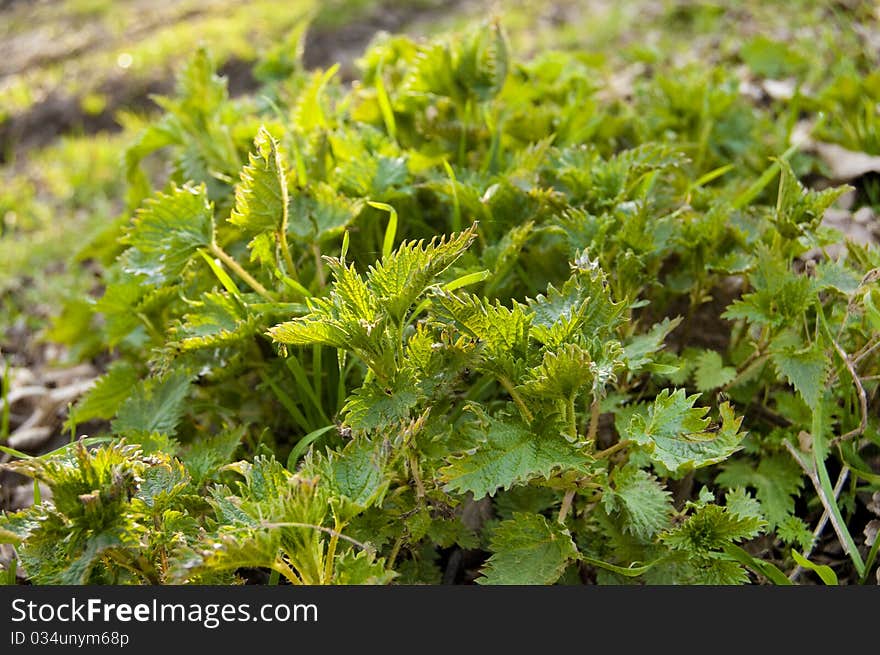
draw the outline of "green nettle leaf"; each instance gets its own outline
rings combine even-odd
[[[334,584],[343,585],[384,585],[389,583],[397,576],[397,572],[386,570],[384,559],[375,559],[363,551],[348,550],[336,559],[334,565],[335,572]]]
[[[222,466],[230,462],[234,453],[239,446],[245,434],[246,426],[241,426],[205,438],[201,438],[188,445],[186,449],[180,456],[196,484],[200,484],[211,477]]]
[[[572,264],[572,274],[560,290],[550,284],[546,295],[540,294],[534,300],[527,299],[528,306],[533,311],[532,332],[534,338],[550,347],[557,346],[579,335],[586,335],[594,339],[606,339],[613,335],[625,309],[625,303],[613,301],[604,273],[599,267],[597,262],[590,260],[585,254]]]
[[[122,404],[112,425],[114,431],[122,435],[149,435],[155,433],[170,436],[175,434],[178,424],[185,410],[185,400],[190,387],[191,375],[181,370],[159,379],[149,379],[137,387],[132,395]]]
[[[399,424],[407,419],[419,400],[419,396],[414,387],[407,385],[404,380],[401,384],[392,383],[386,387],[376,382],[368,383],[355,390],[347,400],[343,408],[347,425],[355,429],[370,430],[386,429]]]
[[[688,397],[683,389],[671,393],[665,388],[646,409],[635,414],[627,427],[625,436],[644,448],[652,459],[674,472],[682,472],[722,461],[738,450],[745,434],[738,431],[743,417],[737,418],[728,402],[719,406],[721,424],[714,429],[710,429],[710,418],[704,418],[709,408],[693,408],[699,394]]]
[[[450,292],[437,293],[437,309],[438,315],[452,322],[465,334],[478,341],[481,345],[483,356],[480,366],[487,371],[499,376],[513,380],[518,378],[523,363],[528,353],[529,335],[532,316],[526,312],[525,306],[514,301],[511,308],[506,307],[497,300],[493,303],[470,294],[457,295]]]
[[[754,516],[742,516],[724,507],[709,504],[699,508],[679,526],[661,535],[662,541],[673,549],[691,553],[697,556],[709,556],[713,553],[723,550],[727,545],[758,536],[765,524],[763,520]]]
[[[209,246],[213,239],[213,206],[208,200],[205,187],[173,186],[168,194],[160,193],[146,200],[143,206],[137,213],[124,241],[130,247],[123,255],[123,268],[131,274],[145,276],[147,282],[153,285],[160,285],[180,276],[190,259],[198,249]]]
[[[380,502],[383,494],[389,483],[386,475],[379,444],[375,444],[365,439],[356,439],[349,443],[341,452],[329,455],[322,460],[322,464],[319,468],[325,475],[330,489],[353,503],[359,508],[363,509]]]
[[[629,372],[637,373],[653,362],[653,355],[663,349],[665,339],[681,322],[682,318],[678,317],[674,319],[665,318],[660,322],[654,325],[647,333],[635,336],[630,341],[624,348],[624,356]]]
[[[555,468],[583,469],[590,459],[570,443],[560,434],[549,429],[540,429],[540,418],[531,427],[515,419],[507,418],[499,419],[483,415],[479,417],[483,426],[478,435],[484,439],[477,443],[475,452],[454,459],[440,471],[446,491],[473,492],[475,499],[494,494],[498,488],[508,489],[514,485],[541,476],[548,477]]]
[[[713,390],[724,386],[735,378],[736,374],[736,368],[723,365],[723,361],[719,353],[711,350],[705,350],[696,358],[696,368],[694,372],[694,378],[697,389],[702,392]]]
[[[120,406],[125,402],[138,380],[137,370],[133,365],[124,360],[118,360],[111,365],[106,374],[99,379],[95,384],[77,403],[73,408],[71,418],[79,423],[95,419],[110,419],[115,416]]]
[[[191,302],[192,311],[185,315],[182,323],[171,330],[171,346],[183,352],[205,348],[212,348],[241,341],[253,335],[256,330],[254,322],[247,314],[241,303],[227,293],[207,292],[202,295],[200,300]]]
[[[603,506],[608,514],[620,513],[624,530],[643,540],[650,540],[653,536],[669,527],[673,510],[670,492],[664,489],[655,477],[646,471],[630,466],[615,471],[612,478],[613,485],[605,490],[602,497]]]
[[[848,296],[858,290],[861,280],[857,274],[839,262],[825,260],[817,264],[815,281],[816,285],[819,289],[825,289],[832,288]]]
[[[749,517],[756,518],[760,520],[764,520],[764,514],[762,504],[752,496],[743,487],[739,487],[727,493],[725,500],[727,509],[734,514],[743,517]]]
[[[323,344],[354,352],[382,379],[394,373],[392,369],[399,355],[398,346],[402,338],[400,331],[405,318],[417,299],[438,282],[437,277],[461,255],[475,237],[475,226],[447,239],[433,240],[426,245],[422,242],[406,242],[370,270],[365,278],[358,274],[353,265],[346,265],[342,258],[329,260],[328,264],[335,278],[329,298],[309,299],[310,314],[275,326],[267,332],[276,342],[293,345]]]
[[[335,188],[326,182],[320,181],[302,189],[291,189],[291,199],[289,217],[291,232],[300,239],[321,241],[337,236],[356,217],[364,203],[361,199],[351,199],[338,192]]]
[[[470,245],[476,236],[476,226],[472,227],[446,239],[435,239],[426,245],[423,241],[403,243],[389,256],[370,269],[367,278],[367,284],[380,303],[395,321],[400,321],[411,306],[426,290],[430,286],[438,282],[437,277],[456,261]]]
[[[229,221],[249,234],[286,229],[285,221],[289,203],[286,165],[277,142],[265,128],[261,127],[254,141],[255,152],[249,154],[249,164],[242,169],[240,175],[241,181],[235,191],[235,201]]]
[[[786,347],[772,351],[772,359],[777,369],[800,394],[810,407],[816,407],[823,391],[828,361],[824,353],[817,343],[804,348]]]
[[[756,466],[753,461],[746,459],[731,460],[722,464],[722,470],[716,478],[716,483],[730,489],[745,486],[756,488],[757,498],[760,502],[763,514],[771,528],[782,524],[793,514],[795,507],[795,499],[803,485],[803,477],[800,467],[787,455],[766,455]]]
[[[776,527],[776,534],[780,540],[788,544],[797,545],[803,550],[809,549],[815,539],[813,533],[807,524],[801,519],[795,516],[788,516]]]
[[[793,273],[779,257],[761,245],[755,255],[758,263],[749,276],[749,280],[755,290],[734,301],[721,316],[730,320],[743,319],[759,325],[783,326],[799,320],[801,316],[815,300],[815,293],[812,280],[806,276]]]
[[[590,369],[593,363],[589,354],[586,350],[575,344],[566,344],[559,352],[546,351],[540,365],[529,372],[530,377],[522,386],[523,391],[527,394],[536,396],[563,399],[574,398],[582,389],[593,387],[593,376]]]
[[[490,545],[493,554],[487,562],[483,571],[484,577],[478,578],[479,584],[492,585],[543,585],[556,583],[568,564],[578,558],[578,551],[568,530],[560,525],[551,523],[542,515],[525,513],[514,513],[513,518],[499,524],[493,534]]]
[[[808,190],[800,183],[790,165],[786,160],[779,160],[781,170],[780,187],[775,218],[777,227],[782,234],[790,238],[795,237],[806,227],[814,229],[818,226],[822,219],[826,210],[832,205],[837,198],[847,191],[848,187],[844,186],[835,187],[819,191]]]

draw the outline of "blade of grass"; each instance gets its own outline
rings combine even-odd
[[[297,406],[294,400],[273,380],[264,371],[260,370],[260,376],[263,381],[273,392],[300,428],[307,432],[311,430],[313,426],[309,422]]]
[[[866,584],[871,571],[876,561],[878,553],[880,549],[880,536],[876,536],[874,541],[868,554],[866,560],[865,570],[860,579],[860,584]]]
[[[741,209],[749,204],[771,183],[774,178],[780,171],[782,161],[787,161],[802,147],[803,143],[800,141],[793,144],[778,158],[773,162],[756,181],[734,199],[732,205],[734,209]],[[824,122],[825,118],[824,114],[820,114],[811,132],[819,129]]]
[[[794,583],[780,569],[770,562],[763,561],[754,557],[741,547],[734,544],[728,544],[724,549],[726,554],[750,570],[761,575],[776,585],[783,586],[790,586]]]
[[[392,206],[385,203],[369,201],[367,204],[373,208],[385,211],[389,213],[389,220],[385,231],[382,250],[382,260],[387,259],[392,253],[397,232],[398,224],[398,216],[397,212]]]
[[[300,362],[296,357],[288,357],[285,361],[286,366],[293,376],[299,390],[311,403],[316,410],[324,423],[329,423],[330,419],[326,414],[318,396],[309,381],[307,373]]]
[[[462,228],[462,219],[460,203],[457,191],[457,181],[454,171],[448,161],[444,159],[443,163],[446,173],[450,180],[450,184],[452,191],[453,206],[452,229],[453,232],[459,232]]]
[[[63,453],[78,443],[82,443],[86,447],[102,443],[106,443],[114,440],[114,437],[106,436],[108,437],[89,437],[77,440],[76,442],[66,444],[52,451],[36,456],[25,453],[9,447],[0,445],[0,451],[8,455],[21,459],[47,459]]]
[[[821,398],[813,410],[812,424],[813,452],[813,462],[818,482],[817,492],[823,505],[828,512],[833,527],[844,549],[851,559],[859,576],[863,575],[865,568],[864,562],[840,512],[829,475],[825,465],[828,443],[823,431],[823,402]]]
[[[9,586],[17,584],[17,559],[14,555],[8,563],[4,572],[4,580],[2,584]]]
[[[336,427],[335,425],[329,425],[313,431],[301,438],[296,444],[289,454],[287,462],[287,469],[292,472],[297,462],[306,452],[309,446],[320,437]]]
[[[810,561],[796,550],[792,549],[791,554],[796,563],[801,567],[812,571],[816,573],[825,585],[832,586],[838,586],[839,582],[836,574],[828,565],[818,565]]]
[[[382,65],[381,61],[377,68],[375,76],[376,80],[375,85],[379,107],[387,131],[392,140],[396,141],[396,123],[390,99],[384,84]]]
[[[582,554],[579,559],[588,564],[605,569],[626,577],[636,577],[645,573],[653,566],[654,562],[641,566],[637,566],[633,565],[629,567],[622,567]]]

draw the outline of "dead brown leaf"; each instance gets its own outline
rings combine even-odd
[[[880,173],[880,156],[873,156],[866,153],[849,150],[837,144],[815,141],[812,146],[823,161],[828,167],[831,178],[840,182],[850,181],[871,172]]]

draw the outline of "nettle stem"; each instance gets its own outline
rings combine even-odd
[[[209,248],[211,253],[220,260],[258,294],[268,301],[273,302],[274,300],[265,287],[252,276],[233,258],[214,242],[212,242]]]
[[[523,417],[530,423],[534,420],[534,415],[528,407],[519,392],[515,389],[513,384],[509,378],[502,376],[498,378],[501,384],[511,397],[519,409]]]
[[[576,410],[575,404],[576,396],[572,395],[569,399],[567,409],[569,425],[569,430],[570,430],[572,439],[576,440],[578,434]]]
[[[287,239],[287,233],[289,218],[289,195],[286,178],[284,171],[284,163],[276,147],[275,149],[276,165],[280,173],[281,179],[281,185],[280,183],[282,211],[281,223],[277,234],[279,245],[282,251],[282,255],[287,268],[287,275],[298,282],[298,277],[295,265],[293,261]]]
[[[278,231],[279,248],[281,249],[288,276],[294,280],[299,282],[299,278],[297,273],[295,264],[292,258],[286,235],[286,228]]]
[[[601,412],[599,399],[594,397],[594,398],[590,406],[590,420],[587,438],[589,442],[595,444],[598,433],[598,429]]]
[[[565,494],[560,509],[557,520],[560,524],[564,523],[573,503],[573,499],[576,492],[576,489],[569,489]]]
[[[626,447],[631,443],[630,440],[622,440],[617,443],[613,445],[606,449],[599,451],[595,453],[595,457],[597,460],[606,458],[621,450]]]
[[[334,518],[334,528],[331,534],[324,562],[323,583],[329,585],[333,577],[334,567],[334,562],[340,534],[343,527],[338,518]]]

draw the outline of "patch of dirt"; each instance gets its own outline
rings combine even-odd
[[[100,84],[95,91],[108,99],[105,108],[98,114],[89,114],[83,111],[80,97],[51,92],[45,99],[25,112],[15,116],[0,125],[0,164],[5,162],[5,153],[11,152],[13,147],[20,152],[49,145],[60,136],[72,133],[93,134],[99,132],[115,132],[121,128],[114,116],[121,109],[149,111],[157,108],[150,96],[168,94],[173,91],[174,81],[170,78],[141,79],[117,74]],[[252,62],[235,59],[226,62],[220,69],[219,73],[227,78],[230,95],[237,96],[255,90],[258,84],[252,73]]]
[[[431,19],[454,12],[465,4],[465,0],[450,0],[446,2],[420,3],[401,3],[383,2],[363,16],[346,25],[322,26],[320,21],[307,31],[304,44],[303,63],[308,68],[316,68],[339,62],[341,78],[350,81],[356,76],[355,62],[375,35],[382,31],[397,32],[406,27],[414,28],[413,32],[419,32],[418,24],[430,23]]]
[[[169,94],[173,89],[173,77],[166,74],[145,78],[123,73],[113,73],[89,91],[106,97],[106,106],[99,114],[89,114],[82,109],[82,97],[55,90],[23,112],[12,116],[0,124],[0,164],[4,163],[14,150],[21,153],[31,149],[45,147],[59,137],[69,133],[90,134],[121,129],[114,116],[121,109],[147,111],[157,108],[150,97],[155,94]],[[307,68],[324,67],[338,61],[342,78],[349,81],[355,77],[355,60],[376,33],[383,30],[398,31],[410,25],[429,22],[433,16],[447,14],[463,4],[463,0],[452,0],[442,4],[411,4],[381,3],[365,15],[346,25],[316,26],[308,30],[305,39],[303,59]],[[49,34],[35,29],[28,34],[7,40],[0,49],[0,77],[34,67],[73,58],[99,47],[106,47],[100,30],[86,29],[82,36],[67,36],[60,45],[53,43]],[[253,60],[231,59],[221,66],[220,73],[227,77],[230,95],[236,96],[255,91],[259,85],[252,73]],[[150,31],[167,24],[167,20],[140,25],[126,34],[125,38],[149,38]],[[202,12],[192,10],[173,16],[174,21],[186,20]]]

